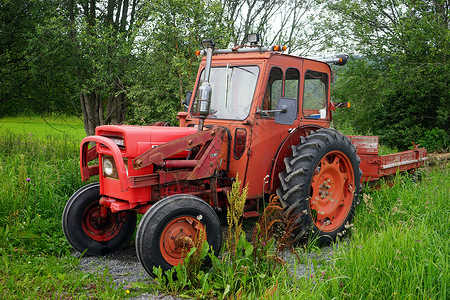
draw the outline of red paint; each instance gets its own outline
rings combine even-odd
[[[114,214],[109,210],[106,211],[106,215],[102,216],[102,207],[97,203],[93,203],[87,207],[83,215],[82,224],[83,230],[87,236],[96,241],[107,241],[112,239],[119,233],[124,221],[127,217],[126,212]],[[122,216],[119,214],[125,214]],[[124,220],[120,220],[121,217]]]
[[[400,171],[405,171],[418,168],[423,165],[423,163],[427,158],[427,152],[425,148],[419,148],[414,144],[414,149],[398,153],[379,156],[378,151],[378,136],[349,136],[353,143],[357,148],[357,153],[361,160],[360,168],[363,172],[362,182],[369,181],[375,181],[384,176],[394,174]]]

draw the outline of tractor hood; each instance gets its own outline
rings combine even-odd
[[[96,128],[96,135],[110,138],[118,145],[122,153],[125,152],[125,157],[133,158],[141,154],[149,149],[165,143],[197,132],[197,128],[189,127],[177,127],[155,126],[143,126],[121,125],[104,125]]]

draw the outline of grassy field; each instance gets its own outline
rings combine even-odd
[[[249,251],[250,246],[242,241],[239,246],[244,254],[233,261],[227,260],[215,260],[211,270],[197,274],[183,283],[137,283],[128,295],[121,286],[113,284],[107,270],[102,274],[86,274],[77,270],[78,260],[70,255],[71,249],[64,237],[61,227],[61,216],[65,203],[72,193],[84,184],[80,179],[78,161],[79,142],[82,136],[32,130],[48,126],[43,121],[25,130],[19,125],[12,128],[0,127],[0,139],[2,143],[0,150],[0,296],[7,299],[75,299],[118,299],[137,295],[144,291],[158,289],[162,291],[201,298],[256,299],[448,299],[449,269],[449,223],[450,164],[443,164],[423,170],[422,182],[414,183],[409,176],[398,176],[393,187],[385,186],[381,191],[365,191],[357,208],[354,224],[346,239],[337,246],[331,261],[310,258],[306,253],[317,253],[319,258],[323,250],[312,243],[305,249],[296,249],[300,259],[297,263],[311,263],[316,267],[308,271],[308,276],[299,277],[292,272],[288,265],[262,258],[259,253],[273,254],[274,244],[264,244],[261,252]],[[15,124],[14,119],[0,124]]]
[[[62,116],[53,115],[49,116],[30,116],[12,117],[0,118],[0,131],[5,132],[10,131],[19,134],[30,134],[30,133],[39,137],[44,137],[48,135],[57,136],[66,136],[75,138],[80,140],[86,136],[84,129],[82,119],[71,116]]]

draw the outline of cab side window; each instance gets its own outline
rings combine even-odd
[[[264,96],[262,110],[275,110],[279,100],[282,96],[283,88],[283,71],[279,68],[275,67],[270,70],[269,77]]]
[[[326,118],[327,114],[327,110],[326,108],[327,104],[328,82],[328,75],[324,73],[313,71],[308,70],[305,74],[304,86],[303,103],[303,113],[304,117],[309,118],[318,118],[322,119]]]
[[[299,95],[299,91],[300,73],[297,69],[293,68],[288,68],[285,73],[285,76],[283,76],[283,72],[281,68],[273,67],[270,72],[268,81],[267,83],[263,101],[262,110],[276,110],[278,102],[281,97],[293,98],[298,100]],[[276,113],[270,112],[264,117],[274,117]]]
[[[298,101],[299,83],[300,74],[298,70],[293,68],[289,68],[286,72],[285,83],[285,90],[284,97],[288,98],[297,99]]]

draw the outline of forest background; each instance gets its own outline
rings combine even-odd
[[[304,1],[254,0],[27,0],[20,1],[0,0],[0,117],[29,114],[42,115],[53,113],[83,117],[85,132],[91,135],[97,125],[122,123],[146,124],[158,121],[171,121],[174,125],[176,112],[181,110],[186,91],[192,90],[199,62],[194,52],[199,49],[201,40],[211,37],[220,49],[243,43],[247,33],[260,32],[264,44],[287,44],[287,52],[310,57],[318,57],[330,53],[347,52],[351,57],[348,65],[337,70],[337,79],[332,88],[333,101],[351,101],[352,108],[335,113],[335,126],[339,130],[351,129],[354,133],[379,135],[382,143],[402,150],[411,146],[411,141],[419,142],[430,151],[448,149],[450,142],[450,101],[448,84],[450,71],[449,57],[450,49],[449,1],[441,0],[428,1],[404,0],[375,1],[357,0],[308,0]]]

